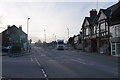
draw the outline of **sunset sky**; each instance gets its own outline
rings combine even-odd
[[[21,1],[13,0],[1,0],[0,3],[0,27],[4,27],[2,28],[0,28],[0,32],[4,30],[3,28],[7,28],[7,25],[15,25],[19,27],[19,25],[22,25],[23,31],[27,32],[27,18],[30,18],[29,23],[29,39],[32,39],[33,41],[34,42],[38,40],[39,39],[43,41],[44,41],[44,28],[46,31],[46,38],[47,42],[49,42],[53,40],[55,40],[55,34],[57,39],[62,39],[67,40],[67,28],[69,28],[70,36],[77,35],[79,32],[81,28],[82,23],[84,19],[84,17],[88,16],[89,18],[89,11],[92,9],[96,9],[98,8],[98,12],[100,8],[104,8],[104,9],[116,3],[119,0],[109,0],[105,1],[105,0],[100,1],[98,0],[98,7],[97,5],[97,0],[90,0],[88,3],[88,0],[59,0],[61,1],[55,0],[51,0],[51,2],[47,0],[41,1],[43,0],[23,0],[25,1],[19,0]],[[106,2],[103,2],[104,1]],[[108,2],[109,1],[111,2]]]

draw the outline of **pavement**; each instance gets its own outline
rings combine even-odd
[[[0,56],[5,56],[9,54],[5,52],[0,52]]]
[[[118,78],[119,73],[118,70],[118,59],[117,57],[100,55],[98,53],[98,55],[93,53],[93,54],[88,53],[80,51],[72,50],[61,50],[51,49],[43,48],[45,49],[38,47],[33,47],[30,53],[27,53],[31,55],[17,57],[13,57],[3,56],[2,63],[2,69],[3,77],[12,78],[45,78],[46,80],[50,78]]]

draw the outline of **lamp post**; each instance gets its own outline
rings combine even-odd
[[[69,38],[69,28],[67,28],[68,32],[68,40]]]
[[[55,43],[56,41],[56,34],[55,36]]]
[[[29,48],[28,46],[29,42],[28,38],[29,26],[29,22],[30,18],[27,18],[27,51]]]
[[[46,42],[46,30],[44,28],[44,40],[45,38],[44,42]]]

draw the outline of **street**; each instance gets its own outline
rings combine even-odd
[[[118,59],[117,57],[101,55],[100,54],[81,52],[83,51],[71,50],[61,50],[45,48],[37,47],[32,47],[32,49],[30,53],[27,53],[27,55],[18,57],[13,57],[3,56],[2,59],[2,77],[9,78],[47,78],[45,79],[54,78],[118,78]]]

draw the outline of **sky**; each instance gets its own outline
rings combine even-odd
[[[100,7],[104,9],[116,3],[116,0],[115,1],[107,2],[109,1],[103,2],[99,2],[98,0],[98,7],[96,1],[88,2],[86,0],[82,1],[75,0],[73,1],[65,1],[58,2],[56,1],[50,2],[46,0],[43,2],[44,1],[33,0],[27,1],[29,0],[23,1],[19,1],[13,0],[9,1],[7,0],[3,1],[1,0],[0,5],[0,32],[1,32],[7,28],[7,25],[16,25],[18,28],[20,24],[21,25],[24,32],[27,32],[27,18],[30,18],[29,23],[29,39],[32,39],[33,43],[34,42],[39,40],[44,41],[44,30],[46,30],[46,41],[49,42],[50,42],[54,40],[56,35],[56,39],[62,39],[67,40],[68,38],[68,33],[67,28],[69,28],[69,37],[73,37],[71,36],[76,35],[80,32],[81,29],[81,26],[85,17],[88,16],[89,18],[89,11],[93,9],[97,9],[99,11]]]

